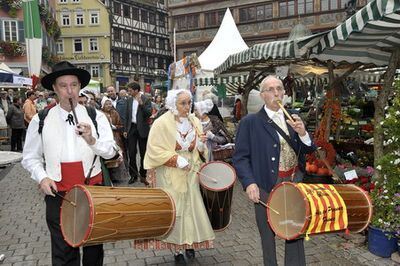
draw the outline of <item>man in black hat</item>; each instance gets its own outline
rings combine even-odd
[[[40,120],[39,115],[34,116],[28,128],[23,154],[22,166],[31,173],[31,177],[38,182],[41,190],[45,194],[46,210],[46,221],[51,234],[52,265],[80,265],[80,255],[79,248],[74,248],[68,245],[64,239],[60,227],[60,208],[62,201],[62,195],[76,184],[100,185],[103,181],[99,156],[108,159],[115,155],[113,134],[108,121],[104,114],[96,111],[96,118],[90,116],[87,109],[78,103],[79,91],[89,83],[91,76],[86,70],[77,68],[68,62],[64,61],[54,65],[52,72],[41,79],[42,86],[49,90],[54,90],[59,99],[58,104],[49,110],[41,126],[39,126]],[[83,247],[83,265],[102,265],[104,254],[102,245]],[[97,131],[95,126],[97,122]]]

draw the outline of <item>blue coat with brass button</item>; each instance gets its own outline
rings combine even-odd
[[[269,193],[276,183],[278,176],[280,152],[280,141],[278,133],[272,125],[272,121],[268,116],[263,107],[258,113],[248,115],[241,120],[237,133],[235,141],[235,152],[233,156],[233,165],[236,170],[237,175],[245,191],[250,184],[255,183],[261,188]],[[305,166],[305,154],[314,152],[316,149],[314,142],[309,146],[305,145],[300,139],[299,135],[288,125],[287,126],[296,154],[299,154],[298,161],[300,170],[304,172]]]

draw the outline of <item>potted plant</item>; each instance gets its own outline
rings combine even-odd
[[[382,257],[388,257],[399,248],[397,242],[400,235],[400,82],[398,79],[395,84],[394,95],[391,106],[386,108],[385,120],[381,123],[383,128],[384,136],[385,155],[379,159],[376,169],[381,172],[381,178],[375,182],[375,189],[371,192],[371,197],[374,207],[374,211],[369,232],[368,241],[368,246],[370,251],[375,254]]]

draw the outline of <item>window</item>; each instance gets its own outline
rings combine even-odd
[[[142,22],[146,22],[147,24],[148,20],[148,12],[142,9],[141,12],[141,20]]]
[[[124,30],[123,35],[123,42],[128,43],[130,44],[131,42],[131,32],[127,30]]]
[[[82,13],[76,13],[76,17],[75,18],[76,24],[77,26],[81,26],[84,25],[84,14]]]
[[[199,27],[199,16],[198,14],[194,14],[194,15],[183,16],[177,17],[175,23],[175,27],[180,30],[182,30],[195,29]]]
[[[116,15],[122,16],[121,15],[121,4],[117,2],[113,2],[114,4],[114,12],[112,12]]]
[[[114,64],[120,64],[120,52],[118,51],[114,51],[113,56],[114,54],[113,60]]]
[[[338,0],[321,0],[321,11],[332,10],[337,10],[339,7]]]
[[[313,13],[313,0],[298,0],[297,7],[297,14]]]
[[[146,56],[142,55],[140,57],[140,66],[146,67],[147,66],[146,63]]]
[[[137,64],[138,66],[138,55],[136,54],[132,54],[131,57],[132,63],[131,64],[136,66]]]
[[[267,5],[263,5],[257,6],[256,10],[256,14],[257,20],[267,20],[272,18],[273,16],[272,8],[272,4],[265,4]]]
[[[112,29],[114,30],[114,40],[117,41],[121,41],[121,30],[117,28]]]
[[[194,29],[199,27],[199,14],[195,14],[197,15],[192,15],[187,17],[187,28],[190,29]]]
[[[59,0],[59,3],[62,4],[67,3],[67,0]]]
[[[159,26],[165,26],[165,16],[163,14],[159,14]]]
[[[125,52],[122,52],[122,64],[127,65],[129,64],[129,53]]]
[[[256,19],[256,7],[246,7],[248,8],[243,8],[239,10],[239,18],[240,22],[255,21]]]
[[[220,11],[210,12],[205,14],[205,23],[206,27],[213,26],[217,26],[221,24],[224,15],[224,11],[222,10]]]
[[[94,52],[99,51],[98,39],[96,38],[89,38],[89,50],[90,52]]]
[[[154,64],[155,66],[154,61],[155,61],[153,57],[149,57],[148,60],[148,67],[150,68],[154,68]]]
[[[81,69],[86,70],[86,65],[77,65],[77,68]]]
[[[156,17],[155,13],[149,12],[149,23],[153,25],[157,24],[156,23]]]
[[[132,7],[132,18],[135,20],[139,20],[139,9],[135,7]]]
[[[80,3],[80,0],[71,0],[72,3]]]
[[[143,35],[141,37],[141,45],[145,47],[149,46],[148,45],[147,36]]]
[[[3,32],[4,38],[2,38],[6,41],[18,41],[18,30],[17,21],[6,20],[4,21],[3,22]]]
[[[73,49],[74,51],[72,52],[77,53],[81,53],[83,52],[83,48],[82,39],[75,39],[73,40],[74,44]]]
[[[149,37],[149,47],[154,48],[156,48],[156,38],[154,37]]]
[[[70,26],[70,14],[62,14],[61,17],[61,25],[64,26]]]
[[[131,18],[130,11],[130,6],[128,5],[123,5],[123,16],[127,18]]]
[[[90,24],[93,25],[98,25],[99,23],[99,15],[100,15],[98,11],[96,12],[91,12],[90,15]]]
[[[293,0],[291,1],[284,1],[279,3],[279,16],[282,17],[292,16],[295,15],[295,8],[294,4],[295,4]]]
[[[58,40],[56,44],[57,55],[58,54],[63,54],[64,52],[64,43],[62,39],[60,40]]]
[[[161,38],[159,40],[159,49],[164,50],[165,50],[165,40]]]
[[[91,76],[94,77],[99,77],[100,68],[99,65],[91,65],[90,68]]]
[[[139,44],[139,34],[135,32],[132,32],[132,43],[135,44]]]

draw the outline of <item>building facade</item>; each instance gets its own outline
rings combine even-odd
[[[170,18],[170,33],[175,27],[176,35],[176,54],[178,59],[186,55],[193,53],[200,55],[212,40],[218,29],[224,15],[226,9],[230,8],[238,28],[245,42],[250,46],[256,43],[273,41],[286,39],[293,28],[300,23],[304,25],[314,33],[321,32],[333,28],[338,24],[344,21],[348,15],[349,7],[360,7],[366,4],[368,0],[274,0],[270,1],[252,0],[245,1],[233,0],[168,0],[168,7]]]
[[[159,83],[167,78],[167,72],[168,66],[172,61],[168,29],[166,5],[163,0],[101,0],[109,9],[111,28],[111,64],[110,69],[112,77],[118,87],[124,87],[127,83],[135,80],[139,82],[141,86],[148,89],[152,84]]]
[[[57,54],[61,60],[67,60],[81,68],[87,70],[91,75],[93,80],[99,81],[101,86],[106,86],[112,83],[110,72],[110,25],[107,7],[100,0],[56,0],[56,15],[61,31],[61,37],[56,44],[57,48]]]
[[[15,72],[23,75],[24,76],[29,76],[26,52],[26,47],[24,33],[23,14],[22,5],[16,1],[12,5],[3,0],[0,11],[0,62],[4,62],[8,66]],[[59,29],[57,24],[55,24],[55,0],[38,0],[40,16],[42,23],[42,36],[43,42],[42,55],[42,72],[49,72],[52,64],[54,63],[56,51],[56,47],[55,43],[59,36]]]

